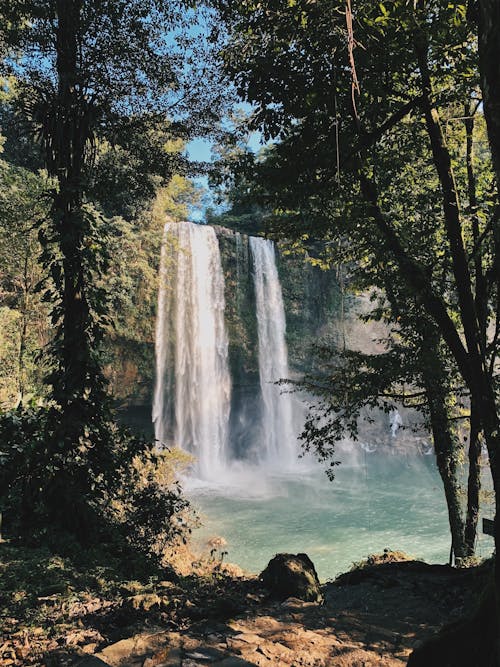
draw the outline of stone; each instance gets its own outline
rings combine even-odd
[[[230,638],[234,641],[240,641],[244,642],[248,644],[255,644],[257,647],[262,640],[262,639],[259,635],[252,633],[240,633]]]
[[[260,575],[261,581],[273,596],[281,600],[296,598],[308,602],[320,602],[322,598],[319,580],[314,565],[309,557],[305,553],[293,554],[282,553],[274,556]]]
[[[126,599],[131,604],[134,609],[139,610],[148,611],[154,607],[159,608],[162,603],[162,598],[154,593],[143,593],[145,594],[134,595]]]
[[[291,597],[286,599],[281,603],[281,607],[288,609],[303,609],[313,607],[317,605],[317,602],[307,602],[295,597]]]
[[[196,661],[207,663],[213,662],[220,657],[220,652],[216,650],[209,648],[203,648],[205,649],[186,652],[186,658]]]
[[[155,666],[166,665],[176,667],[180,664],[179,646],[180,640],[177,633],[159,632],[137,634],[130,638],[121,640],[103,649],[96,656],[112,667],[143,667],[145,661],[149,658]]]

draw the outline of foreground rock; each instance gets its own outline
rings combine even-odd
[[[273,596],[281,600],[293,597],[308,602],[320,602],[322,598],[319,580],[314,565],[309,557],[302,552],[296,555],[283,553],[275,556],[260,575],[260,580]]]

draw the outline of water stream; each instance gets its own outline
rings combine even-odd
[[[207,479],[218,479],[228,457],[228,426],[230,403],[231,379],[228,366],[228,340],[224,319],[225,306],[224,281],[217,238],[212,227],[183,222],[166,224],[161,261],[158,315],[156,333],[156,382],[153,409],[156,439],[161,443],[178,446],[196,456],[195,471],[198,476]]]
[[[276,382],[290,377],[286,341],[286,323],[282,292],[277,270],[274,243],[266,239],[251,237],[249,243],[253,260],[253,273],[255,288],[257,328],[258,332],[258,360],[261,392],[263,407],[259,454],[263,463],[276,469],[288,469],[293,466],[297,459],[297,440],[293,425],[293,406],[291,394],[282,392]]]
[[[386,452],[368,453],[357,445],[351,444],[339,449],[340,464],[336,469],[335,480],[329,481],[320,466],[303,463],[299,474],[267,475],[257,469],[236,470],[225,487],[188,486],[188,491],[204,525],[195,536],[195,547],[200,554],[208,554],[207,543],[213,536],[222,536],[226,542],[227,560],[253,573],[261,572],[274,554],[280,552],[306,552],[313,560],[321,580],[325,580],[349,569],[353,563],[386,549],[398,550],[431,563],[447,563],[450,551],[450,535],[443,489],[433,456],[407,456]],[[478,531],[475,554],[480,557],[490,557],[493,547],[493,538]],[[486,468],[482,483],[486,489],[492,487]],[[482,508],[486,516],[492,516],[494,510],[491,506]]]

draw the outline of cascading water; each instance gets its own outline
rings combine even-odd
[[[286,326],[285,313],[281,287],[276,264],[274,243],[269,240],[250,236],[249,242],[253,260],[258,336],[258,357],[261,391],[263,404],[262,435],[259,450],[260,457],[274,467],[290,468],[296,460],[296,437],[293,427],[293,408],[290,394],[282,393],[276,381],[289,378],[288,356],[285,338]]]
[[[344,465],[338,467],[333,486],[315,467],[295,467],[297,448],[294,420],[303,417],[297,400],[274,383],[289,376],[285,330],[285,313],[273,242],[190,223],[166,224],[162,250],[156,344],[157,377],[153,415],[157,440],[169,446],[175,443],[195,455],[197,462],[190,490],[204,515],[205,537],[200,537],[200,549],[205,548],[204,539],[222,532],[229,545],[231,559],[251,571],[260,571],[276,551],[308,552],[322,577],[330,577],[356,560],[392,544],[435,562],[446,559],[448,553],[447,518],[431,456],[409,456],[412,416],[395,405],[389,417],[381,411],[365,428],[361,451],[353,442],[339,443],[338,454]],[[305,343],[319,333],[319,325],[306,309],[312,307],[310,285],[300,292],[298,283],[308,280],[306,272],[291,273],[286,264],[282,267],[284,280],[297,280],[289,291],[290,324]],[[381,335],[357,336],[355,349],[375,351]],[[361,327],[348,326],[347,345],[353,328],[357,335]],[[336,323],[336,312],[333,308],[326,321]],[[419,447],[420,454],[432,454],[432,447]],[[230,349],[224,322],[224,314],[231,337]],[[281,476],[278,472],[295,469],[296,474]],[[231,352],[232,386],[228,361],[229,348]],[[225,313],[224,279],[226,283],[227,308]],[[422,530],[431,515],[433,524]],[[306,316],[296,312],[303,304]],[[490,545],[479,553],[489,555]]]
[[[196,456],[196,474],[202,479],[217,479],[227,460],[231,381],[228,363],[228,340],[224,320],[225,303],[223,274],[217,237],[212,227],[186,222],[166,223],[162,248],[158,314],[156,332],[156,383],[153,408],[153,419],[156,439],[162,444],[173,443]]]

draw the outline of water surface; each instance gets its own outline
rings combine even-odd
[[[249,469],[227,474],[218,487],[192,485],[188,492],[201,515],[203,527],[195,533],[195,543],[200,550],[211,536],[223,536],[227,542],[228,560],[252,572],[260,572],[276,552],[306,552],[312,559],[322,580],[334,577],[371,553],[381,552],[386,548],[403,551],[432,563],[446,563],[449,557],[450,543],[447,513],[442,485],[433,456],[401,456],[376,453],[369,454],[361,450],[344,456],[344,462],[337,467],[334,481],[330,482],[322,469],[309,467],[287,475],[264,475],[262,471]],[[490,554],[492,539],[481,534],[478,539],[478,555]]]

